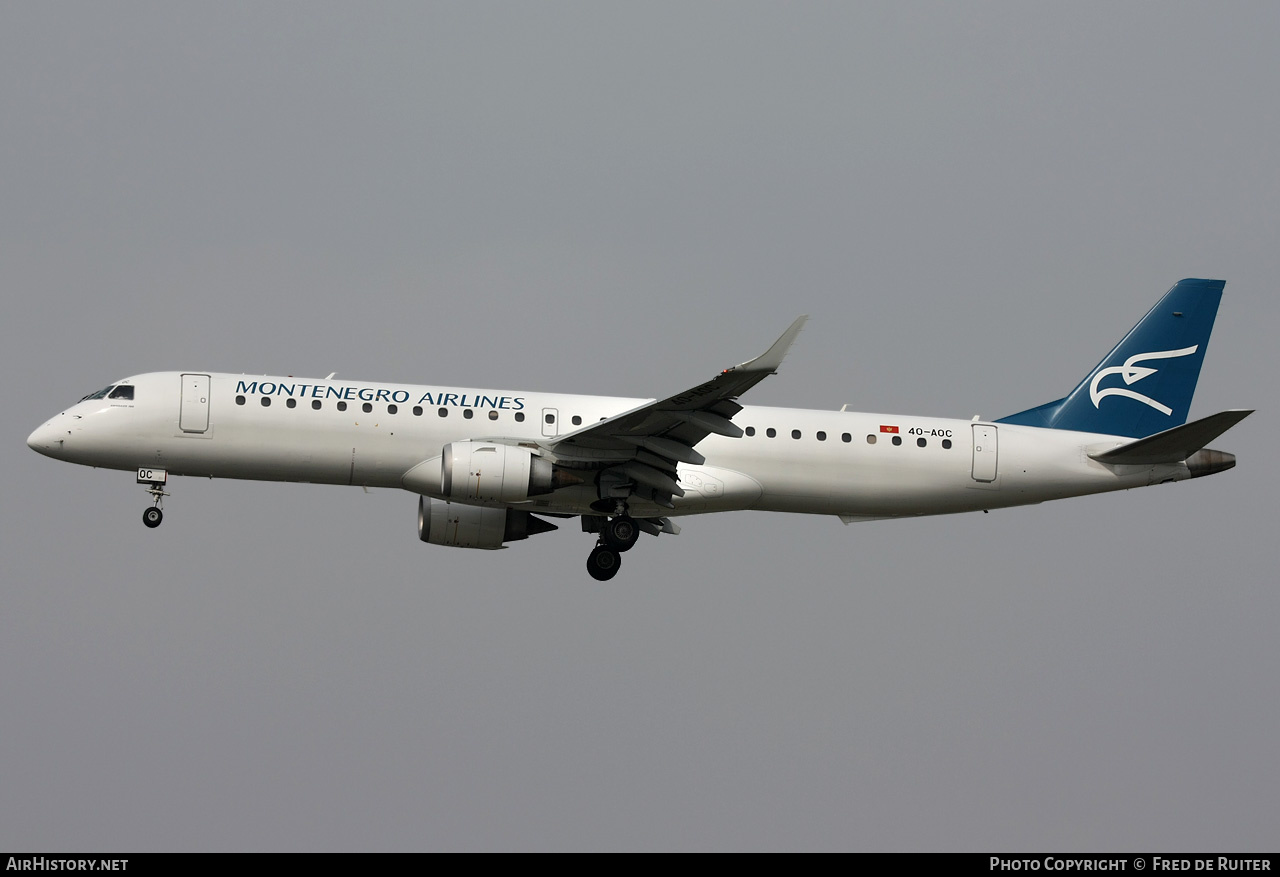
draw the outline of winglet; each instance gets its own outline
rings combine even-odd
[[[725,371],[763,371],[771,374],[775,373],[808,319],[808,315],[800,315],[766,352],[750,361],[740,364]]]

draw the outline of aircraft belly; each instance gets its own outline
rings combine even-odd
[[[398,486],[399,475],[421,460],[414,450],[417,444],[378,434],[363,435],[346,430],[304,432],[261,427],[257,425],[223,423],[220,432],[210,441],[175,438],[164,442],[159,458],[173,474],[243,479],[379,486]]]
[[[763,492],[760,482],[743,472],[716,466],[698,466],[683,464],[678,467],[678,480],[686,495],[674,498],[677,509],[691,511],[715,511],[754,508]]]
[[[777,511],[823,513],[857,516],[898,516],[946,513],[980,508],[983,500],[968,488],[972,481],[967,470],[967,458],[934,456],[902,462],[878,459],[870,453],[864,453],[851,460],[819,466],[802,478],[791,472],[777,478],[775,486],[767,482],[760,507]]]
[[[954,449],[869,446],[849,459],[758,460],[745,467],[763,485],[762,496],[754,507],[764,510],[809,513],[831,513],[851,517],[895,517],[953,513],[1038,503],[1046,500],[1116,490],[1184,477],[1185,466],[1163,467],[1107,466],[1087,458],[1080,437],[1058,431],[1002,426],[999,470],[993,482],[979,482],[972,479],[970,450],[963,444]],[[882,451],[904,456],[886,457]]]

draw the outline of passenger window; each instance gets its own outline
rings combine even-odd
[[[414,416],[420,416],[423,414],[423,410],[421,406],[413,406],[412,412]]]
[[[555,423],[555,415],[549,413],[544,416],[545,423],[550,425]]]
[[[115,399],[134,400],[134,387],[131,385],[119,385],[109,394],[109,398]]]
[[[754,436],[756,431],[753,426],[747,426],[744,431],[746,436],[750,437]]]
[[[902,443],[902,439],[900,435],[894,435],[892,438],[892,444],[899,447]]]
[[[444,407],[440,407],[438,410],[438,416],[443,418],[448,416],[448,409]]]
[[[927,440],[922,437],[917,439],[917,447],[924,448],[927,444]]]
[[[262,407],[269,407],[271,403],[271,398],[267,396],[263,396],[260,400]]]
[[[852,438],[851,439],[851,434],[846,432],[842,434],[841,438],[843,442],[847,443],[851,442]]]
[[[398,413],[398,406],[394,404],[389,404],[387,410],[389,414],[393,415]]]
[[[819,431],[815,434],[818,441],[825,441],[827,437],[826,433],[823,431]]]
[[[801,438],[801,432],[798,430],[791,430],[791,437],[797,440]]]
[[[347,409],[347,405],[345,401],[339,401],[336,406],[338,411],[344,411]]]
[[[498,418],[498,413],[495,409],[488,412],[488,418],[492,421],[496,421]]]
[[[877,440],[876,434],[867,434],[866,439],[867,443],[872,445],[876,444]]]
[[[245,396],[241,395],[237,395],[235,400],[237,405],[241,405],[241,406],[245,405],[246,401]]]
[[[472,419],[474,413],[472,409],[464,409],[463,415],[465,419]]]
[[[776,429],[772,428],[766,428],[766,436],[770,438],[776,437]]]
[[[943,449],[950,449],[952,446],[952,442],[948,439],[943,439],[941,443]]]
[[[291,409],[296,407],[296,400],[293,398],[288,398],[286,402],[286,406]]]
[[[522,422],[525,420],[525,416],[523,412],[515,412],[514,418],[516,422]]]
[[[362,404],[362,411],[365,413],[372,413],[372,404],[367,402]]]
[[[322,406],[321,400],[312,400],[312,408],[315,410],[320,410]]]
[[[573,416],[571,421],[574,426],[582,424],[582,418],[578,415]]]

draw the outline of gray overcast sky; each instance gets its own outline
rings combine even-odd
[[[0,5],[0,361],[7,375],[0,648],[0,849],[31,850],[713,849],[1275,851],[1280,795],[1275,435],[1280,111],[1280,7],[1273,3],[440,4],[12,3]],[[1195,482],[979,515],[843,526],[835,519],[743,513],[688,520],[679,538],[645,539],[608,586],[586,577],[589,538],[572,526],[491,554],[419,544],[413,495],[349,488],[176,480],[160,531],[141,526],[146,497],[129,474],[56,464],[24,447],[30,429],[111,379],[151,370],[204,369],[645,396],[675,392],[762,351],[798,312],[814,316],[780,373],[748,394],[751,403],[996,418],[1061,395],[1180,277],[1229,281],[1192,416],[1240,406],[1260,411],[1214,444],[1240,455],[1237,470]]]

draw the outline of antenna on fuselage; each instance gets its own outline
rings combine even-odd
[[[337,372],[336,371],[331,373],[326,377],[326,380],[331,380],[336,376]]]

